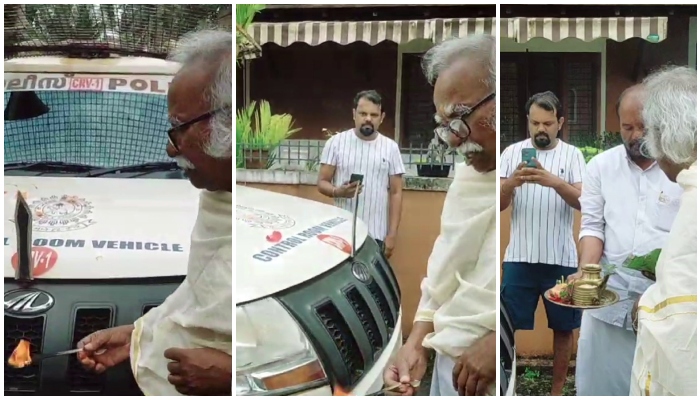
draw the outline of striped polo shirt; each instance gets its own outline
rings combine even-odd
[[[337,188],[350,181],[352,173],[364,175],[363,182],[364,189],[358,197],[358,218],[368,225],[370,236],[376,240],[384,240],[388,232],[389,204],[389,176],[405,174],[405,169],[398,144],[393,140],[381,134],[371,141],[362,140],[356,134],[353,128],[335,135],[326,142],[319,163],[335,166],[335,174],[332,182]],[[335,198],[335,206],[354,212],[353,199]]]
[[[510,239],[504,261],[510,262],[539,263],[571,267],[578,267],[577,249],[573,234],[574,211],[554,189],[531,183],[526,183],[515,190],[515,195],[511,205],[512,209],[510,231]],[[581,151],[576,147],[560,140],[555,148],[548,150],[537,149],[536,157],[544,169],[558,176],[570,184],[581,183],[585,170],[585,160]],[[529,139],[508,146],[501,155],[500,170],[500,178],[507,178],[511,176],[522,161],[522,149],[534,147]]]

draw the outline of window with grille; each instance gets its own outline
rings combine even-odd
[[[499,127],[501,134],[501,149],[528,137],[527,120],[525,105],[528,98],[534,94],[545,91],[552,91],[558,96],[563,105],[565,122],[562,132],[562,139],[573,144],[589,142],[598,132],[599,111],[598,107],[600,64],[600,55],[596,53],[535,53],[528,52],[524,53],[501,53],[500,96],[501,123]]]
[[[435,109],[433,101],[433,89],[424,76],[421,65],[422,54],[416,53],[404,53],[402,61],[401,111],[402,117],[400,147],[427,147],[430,141],[434,136],[434,129],[436,125],[434,119]]]

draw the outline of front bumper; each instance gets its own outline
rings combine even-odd
[[[400,324],[396,329],[388,345],[371,369],[369,369],[351,392],[350,395],[355,396],[365,396],[380,392],[384,385],[383,376],[385,370],[402,345],[403,341]],[[321,387],[295,394],[298,396],[329,396],[334,394],[330,385],[329,386]]]

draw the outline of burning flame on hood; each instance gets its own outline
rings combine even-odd
[[[15,368],[22,368],[26,367],[31,364],[32,361],[30,353],[30,342],[22,339],[13,351],[11,355],[8,360],[9,365]]]
[[[340,386],[338,385],[336,385],[333,389],[333,396],[350,396],[351,394]]]

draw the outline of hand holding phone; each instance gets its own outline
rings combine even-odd
[[[351,176],[349,183],[352,183],[357,182],[360,184],[362,184],[364,176],[360,174],[356,174],[352,173]]]
[[[537,168],[537,164],[535,161],[537,153],[536,149],[532,148],[526,148],[522,149],[522,162],[526,162],[526,167],[533,168]]]

